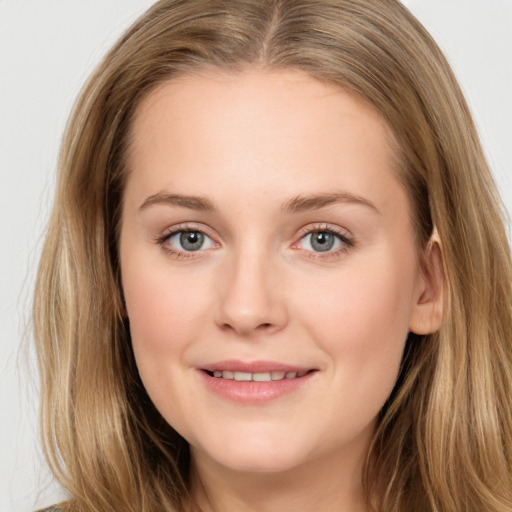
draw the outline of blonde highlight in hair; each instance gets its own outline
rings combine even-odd
[[[437,239],[442,251],[445,288],[443,324],[438,332],[427,336],[409,335],[398,382],[381,415],[367,461],[364,483],[369,501],[377,511],[502,512],[512,510],[512,287],[510,254],[503,219],[503,211],[465,100],[441,51],[417,20],[397,0],[163,0],[155,4],[120,39],[85,85],[69,122],[61,150],[56,198],[38,273],[34,310],[34,323],[42,383],[42,432],[48,463],[70,496],[65,510],[80,512],[148,512],[182,510],[187,497],[189,456],[187,443],[159,416],[140,382],[132,353],[119,276],[117,242],[131,119],[140,101],[159,84],[178,75],[210,67],[238,72],[252,66],[274,69],[299,68],[317,79],[339,85],[373,105],[385,118],[400,145],[400,177],[409,194],[420,251],[428,250],[429,240]]]

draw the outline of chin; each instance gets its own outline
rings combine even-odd
[[[271,438],[259,436],[249,436],[242,438],[230,437],[224,441],[219,439],[215,444],[208,446],[193,447],[191,451],[195,459],[205,458],[218,465],[230,470],[243,473],[274,473],[285,472],[299,466],[307,460],[307,453],[304,442],[298,443],[291,439]]]

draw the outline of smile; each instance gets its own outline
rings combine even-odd
[[[212,372],[206,371],[209,375],[216,378],[220,378],[228,380],[234,380],[240,382],[262,382],[279,381],[285,379],[296,379],[304,376],[309,372],[308,370],[299,372],[293,371],[277,371],[253,373],[247,372],[223,370],[215,370]]]
[[[214,394],[225,400],[239,404],[252,405],[264,404],[292,393],[300,392],[301,389],[310,387],[310,382],[317,380],[313,378],[319,373],[317,368],[308,368],[269,361],[261,361],[245,362],[238,360],[221,361],[197,368],[207,389]]]

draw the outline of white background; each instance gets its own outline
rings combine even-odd
[[[45,469],[39,452],[37,434],[37,380],[29,328],[30,306],[34,274],[52,196],[59,142],[72,102],[85,78],[108,48],[128,25],[151,4],[151,0],[0,0],[0,375],[0,512],[24,512],[58,500],[58,491]],[[508,210],[512,211],[512,0],[404,0],[405,4],[416,14],[446,52],[461,82],[477,122],[486,152]]]

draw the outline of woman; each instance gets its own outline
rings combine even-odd
[[[62,510],[218,510],[505,511],[512,507],[511,315],[510,256],[498,199],[467,108],[450,68],[432,39],[402,5],[393,1],[194,1],[159,1],[122,37],[90,79],[77,104],[65,137],[55,206],[40,267],[34,314],[43,385],[43,432],[49,464],[71,497]]]

